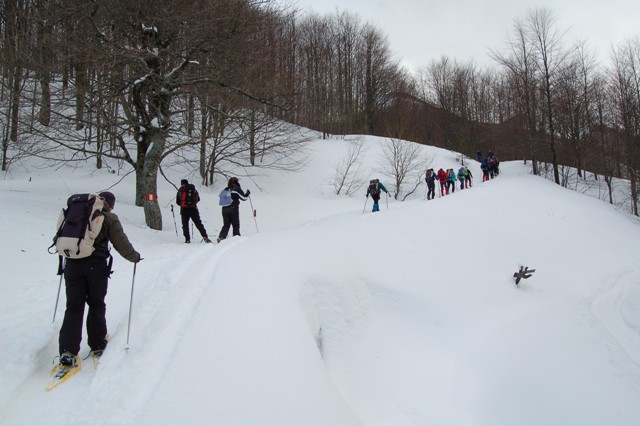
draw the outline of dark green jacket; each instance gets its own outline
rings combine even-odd
[[[119,254],[126,259],[134,263],[140,261],[140,254],[134,248],[130,242],[124,231],[117,215],[103,209],[104,217],[104,221],[100,232],[96,238],[94,256],[98,256],[106,258],[109,257],[108,243],[110,242]]]

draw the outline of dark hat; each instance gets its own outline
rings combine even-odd
[[[186,185],[188,184],[188,180],[186,179],[182,179],[181,181],[181,185]]]
[[[109,192],[110,191],[100,192],[99,196],[103,198],[108,205],[110,210],[114,209],[116,199],[113,193]]]

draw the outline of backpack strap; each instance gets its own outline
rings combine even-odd
[[[53,239],[53,242],[51,246],[49,246],[47,250],[49,254],[54,254],[58,251],[51,252],[50,249],[54,247],[59,237],[65,223],[68,210],[63,208],[62,211],[63,216],[63,220],[61,222],[60,226],[57,231]]]
[[[113,257],[109,252],[108,265],[107,263],[108,271],[108,276],[110,277],[113,272],[112,268],[111,270],[113,263]]]

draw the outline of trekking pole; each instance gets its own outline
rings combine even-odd
[[[56,299],[53,316],[52,325],[53,323],[54,325],[56,316],[59,299],[60,294],[61,290],[61,286],[63,278],[64,264],[64,258],[60,258],[60,275],[59,286]]]
[[[256,216],[257,214],[256,208],[255,210],[252,203],[251,197],[249,195],[250,206],[251,204],[252,214],[253,216],[256,229],[257,232],[259,233]]]
[[[179,236],[178,233],[176,221],[173,204],[171,206],[171,210],[173,218],[175,230],[176,232],[176,236]]]
[[[137,261],[134,265],[132,282],[130,304],[128,322],[127,332],[127,336],[125,350],[127,353],[129,349],[130,325],[131,327],[132,306],[133,298],[134,286],[136,271],[137,265]]]
[[[386,207],[388,210],[388,202],[389,198],[389,194],[387,191],[386,196]]]
[[[365,198],[365,203],[363,207],[363,213],[365,212],[366,206],[368,199],[368,197]]]

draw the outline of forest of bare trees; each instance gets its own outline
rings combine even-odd
[[[586,41],[571,45],[549,9],[535,9],[512,21],[509,42],[490,50],[496,67],[482,69],[473,63],[447,57],[436,58],[414,73],[400,67],[383,32],[345,11],[325,16],[304,14],[270,0],[178,0],[167,2],[144,0],[0,0],[0,119],[3,172],[20,159],[32,155],[53,163],[91,160],[97,169],[134,170],[137,186],[136,203],[144,208],[147,225],[155,230],[163,228],[159,205],[146,194],[155,194],[162,167],[182,166],[199,175],[206,186],[229,174],[234,166],[297,168],[290,154],[301,148],[304,138],[291,132],[290,123],[314,129],[327,136],[335,134],[370,134],[434,145],[472,155],[477,150],[494,150],[503,160],[522,159],[531,165],[533,173],[547,175],[558,184],[565,185],[561,167],[574,166],[581,176],[588,172],[608,182],[614,177],[628,179],[634,214],[638,216],[638,185],[640,181],[640,38],[631,39],[610,51],[611,63],[598,63]]]

